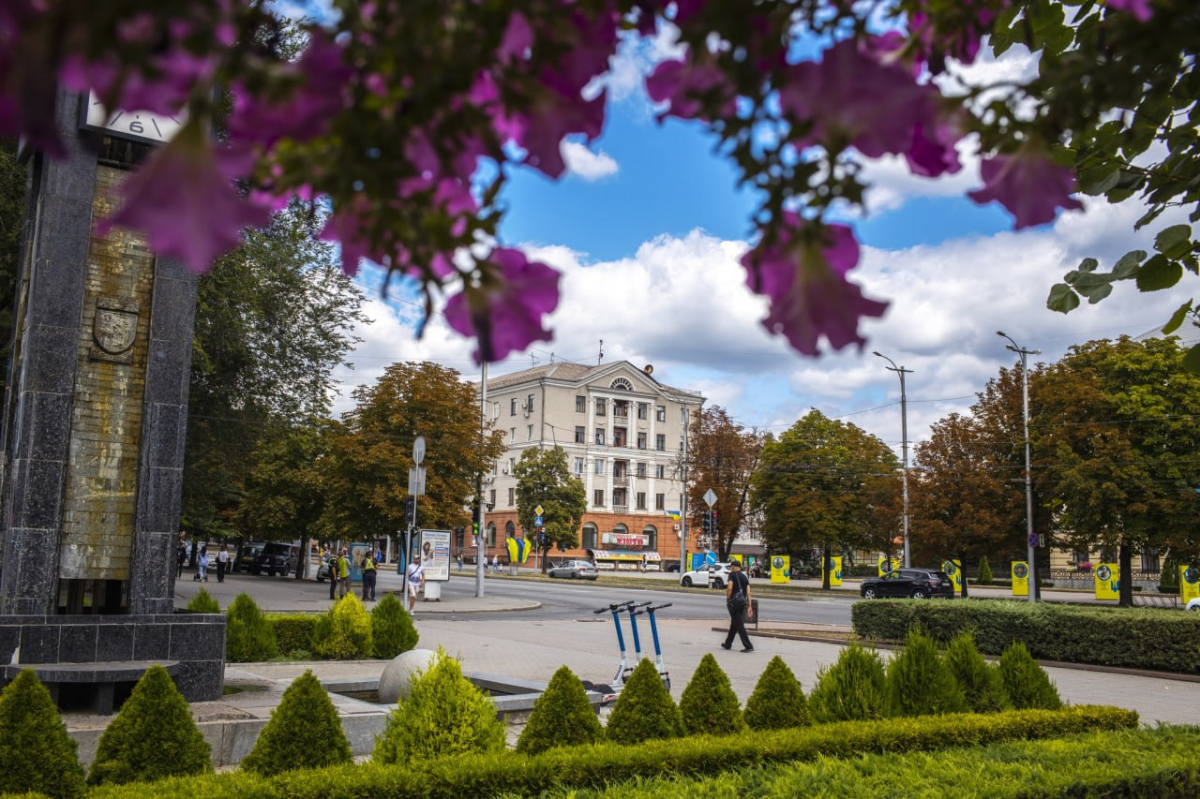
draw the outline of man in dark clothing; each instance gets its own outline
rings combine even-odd
[[[735,559],[730,565],[731,570],[726,588],[727,609],[730,616],[730,625],[727,637],[722,647],[727,650],[731,649],[735,635],[739,635],[743,646],[743,652],[750,652],[754,649],[744,625],[744,616],[748,617],[752,615],[752,610],[749,579],[741,570],[741,563]]]

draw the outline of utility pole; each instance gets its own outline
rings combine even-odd
[[[679,537],[679,572],[681,576],[686,570],[684,561],[688,532],[687,522],[688,516],[687,502],[688,486],[688,446],[690,411],[686,411],[684,418],[684,430],[682,454],[682,481],[681,504],[681,527]]]
[[[911,568],[910,549],[910,527],[908,477],[908,449],[905,375],[913,371],[897,365],[892,359],[876,351],[873,354],[886,360],[892,365],[886,369],[896,372],[899,376],[901,392],[902,426],[902,454],[903,538],[903,563],[905,568]]]
[[[1040,350],[1029,350],[1021,347],[1009,336],[1002,331],[997,331],[997,335],[1006,339],[1011,343],[1006,348],[1020,355],[1023,395],[1023,414],[1025,469],[1024,477],[1026,498],[1029,574],[1030,586],[1028,592],[1028,601],[1036,603],[1039,590],[1036,563],[1036,546],[1038,540],[1034,532],[1032,487],[1031,480],[1031,445],[1029,433],[1029,397],[1027,373],[1027,356],[1040,354]]]
[[[485,561],[487,556],[486,543],[486,535],[482,472],[477,477],[477,509],[474,522],[478,525],[476,535],[476,591],[475,596],[482,598],[485,594]],[[487,421],[487,360],[482,362],[481,389],[480,442],[481,452],[484,444]]]

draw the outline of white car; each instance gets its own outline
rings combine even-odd
[[[1194,598],[1187,603],[1186,608],[1187,610],[1200,612],[1200,598]]]
[[[729,563],[714,563],[698,569],[685,572],[680,579],[680,584],[685,587],[698,586],[709,586],[722,590],[728,582],[730,570]]]

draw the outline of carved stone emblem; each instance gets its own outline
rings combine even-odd
[[[93,327],[93,346],[90,354],[93,359],[129,364],[132,360],[132,347],[136,338],[138,317],[137,308],[121,307],[112,307],[115,303],[97,304]]]

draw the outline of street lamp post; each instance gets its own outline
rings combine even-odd
[[[892,359],[876,351],[873,354],[886,360],[892,365],[886,369],[896,372],[899,376],[901,392],[902,424],[902,458],[903,462],[902,479],[903,513],[903,563],[905,568],[911,567],[910,556],[910,542],[909,538],[910,528],[908,481],[908,450],[905,375],[913,371],[897,365]]]
[[[1020,355],[1023,393],[1023,415],[1024,437],[1025,473],[1024,477],[1026,498],[1029,573],[1030,587],[1028,593],[1028,601],[1037,602],[1038,584],[1036,562],[1035,558],[1036,552],[1035,548],[1037,540],[1034,531],[1032,487],[1031,480],[1031,444],[1029,434],[1029,397],[1027,373],[1027,356],[1040,354],[1040,350],[1030,350],[1020,347],[1013,338],[1002,331],[997,331],[997,335],[1011,342],[1006,348]]]

